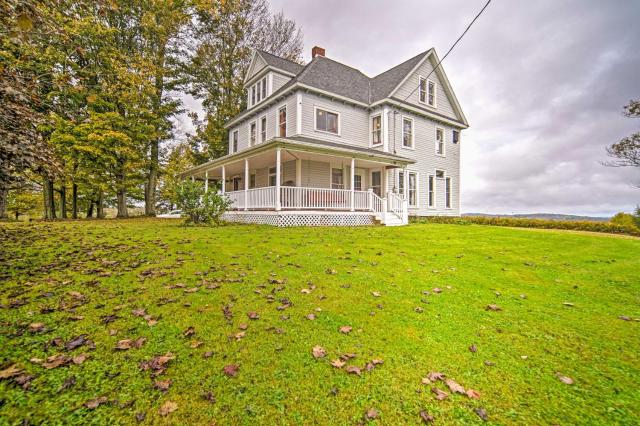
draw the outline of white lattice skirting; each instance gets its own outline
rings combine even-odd
[[[272,211],[265,212],[247,211],[231,211],[225,213],[222,218],[226,221],[230,222],[252,224],[263,224],[281,227],[302,226],[365,226],[374,224],[374,216],[368,213],[350,212],[328,212],[306,211],[297,211],[293,212],[283,211],[278,212]]]

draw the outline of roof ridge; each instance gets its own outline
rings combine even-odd
[[[426,55],[428,52],[432,50],[432,48],[429,49],[416,55],[380,73],[373,77],[373,79],[374,79],[395,69],[409,62],[414,60],[419,57],[422,56]]]
[[[264,53],[271,56],[282,60],[287,61],[293,64],[301,66],[305,66],[299,63],[283,57],[278,55],[276,55],[265,50],[256,48],[255,50],[261,53]]]

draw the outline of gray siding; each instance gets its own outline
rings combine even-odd
[[[274,93],[292,79],[290,77],[279,73],[273,72],[268,73],[272,76],[272,92],[270,93]]]
[[[407,102],[414,104],[423,108],[427,108],[451,118],[461,120],[462,118],[457,116],[453,109],[451,101],[446,94],[442,83],[437,72],[432,73],[428,79],[435,81],[437,86],[436,95],[436,108],[431,107],[423,103],[419,102],[419,90],[417,89],[419,82],[419,75],[426,78],[433,69],[433,65],[430,59],[426,59],[418,68],[396,91],[392,96],[403,100],[406,98]]]

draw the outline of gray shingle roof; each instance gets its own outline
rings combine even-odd
[[[372,103],[385,98],[388,97],[395,88],[424,57],[429,51],[425,51],[406,61],[378,75],[371,79],[371,101]]]
[[[304,68],[304,66],[286,59],[282,58],[261,50],[258,50],[258,52],[265,61],[269,65],[296,75]]]

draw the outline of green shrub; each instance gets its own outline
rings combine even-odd
[[[634,215],[626,213],[619,213],[615,215],[615,216],[611,218],[610,222],[617,225],[632,227],[637,227],[636,217],[634,217]]]
[[[640,206],[637,206],[635,211],[634,214],[634,220],[637,227],[640,228]]]
[[[637,227],[609,222],[583,221],[561,221],[537,219],[498,217],[470,216],[460,217],[451,217],[436,216],[432,217],[411,218],[413,223],[439,223],[462,224],[474,224],[498,226],[551,229],[577,230],[593,232],[633,235],[640,236],[640,231]]]
[[[219,225],[221,221],[222,216],[230,206],[231,202],[224,195],[218,194],[214,187],[205,193],[203,184],[196,182],[186,181],[177,186],[176,193],[178,207],[182,210],[187,219],[186,223],[195,224]]]

